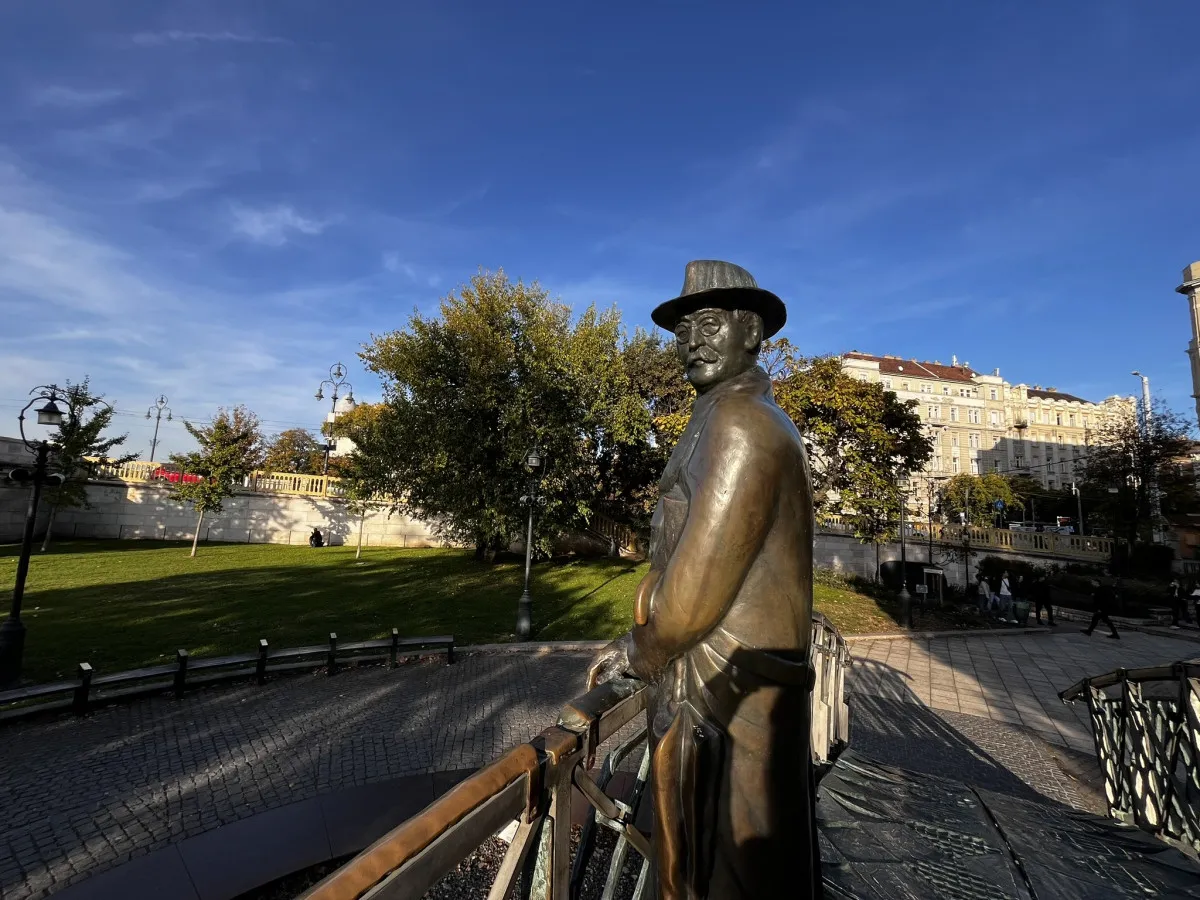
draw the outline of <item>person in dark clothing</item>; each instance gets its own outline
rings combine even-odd
[[[1170,629],[1179,630],[1181,615],[1186,622],[1188,617],[1187,604],[1187,597],[1180,579],[1174,578],[1169,586],[1170,596],[1170,607],[1172,618]]]
[[[1092,618],[1088,628],[1083,630],[1084,634],[1090,636],[1097,625],[1102,621],[1110,628],[1111,632],[1107,637],[1111,639],[1120,639],[1115,626],[1108,615],[1116,607],[1117,594],[1114,586],[1103,585],[1095,579],[1091,583],[1093,590],[1093,599],[1094,609]]]
[[[1044,608],[1047,613],[1049,627],[1056,627],[1051,596],[1051,589],[1044,573],[1039,572],[1033,576],[1034,579],[1030,588],[1031,597],[1035,610],[1035,620],[1037,624],[1041,624],[1041,615]]]
[[[325,546],[323,536],[319,528],[314,527],[312,534],[310,536],[309,541],[310,547],[317,548]]]

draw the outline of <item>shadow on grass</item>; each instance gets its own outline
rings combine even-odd
[[[24,616],[28,630],[24,674],[33,682],[71,676],[80,661],[87,661],[99,672],[111,672],[170,660],[178,648],[200,657],[252,651],[261,637],[277,648],[322,643],[333,630],[344,641],[386,636],[394,626],[405,636],[453,633],[460,644],[513,641],[517,602],[523,587],[523,565],[514,561],[489,565],[475,560],[469,551],[439,549],[374,551],[355,561],[352,548],[288,548],[236,545],[207,545],[193,561],[179,544],[160,545],[158,554],[137,552],[125,558],[111,550],[96,557],[90,545],[73,550],[69,545],[34,562],[28,583]],[[629,627],[639,566],[619,559],[579,560],[534,565],[531,588],[534,599],[534,639],[610,639]]]

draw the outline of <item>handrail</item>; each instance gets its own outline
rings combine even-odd
[[[1063,702],[1087,701],[1092,727],[1096,754],[1102,772],[1109,814],[1114,818],[1133,824],[1193,854],[1200,852],[1200,661],[1181,661],[1173,664],[1116,671],[1084,679],[1059,693]]]
[[[592,774],[597,749],[644,713],[650,689],[635,679],[610,680],[564,706],[557,723],[477,772],[302,895],[300,900],[347,900],[419,897],[511,821],[518,825],[490,889],[487,900],[508,900],[522,884],[521,898],[564,900],[577,896],[594,846],[595,828],[606,827],[617,835],[601,897],[612,898],[631,846],[642,858],[633,898],[640,900],[646,889],[651,848],[648,837],[635,826],[648,775],[650,750],[646,746],[631,789],[623,799],[607,794],[608,783],[623,759],[647,739],[644,721],[607,755],[596,778]],[[812,730],[814,762],[831,763],[848,741],[849,720],[844,695],[844,674],[850,658],[846,642],[824,616],[814,613],[812,655],[814,673]],[[570,853],[571,801],[574,788],[590,805],[574,863]]]
[[[912,522],[906,524],[906,537],[913,540],[928,540],[931,532],[934,541],[946,546],[961,547],[968,539],[972,550],[997,550],[1030,554],[1104,561],[1112,557],[1113,539],[1091,535],[1067,535],[1050,532],[1023,532],[972,525],[968,526],[934,523]],[[855,532],[853,526],[840,515],[821,514],[816,520],[818,531],[851,535]]]
[[[326,666],[328,676],[336,674],[340,665],[348,661],[387,661],[393,669],[401,658],[433,651],[446,653],[448,665],[455,663],[454,635],[402,638],[394,627],[390,637],[349,643],[339,642],[336,632],[330,634],[326,644],[272,650],[266,639],[259,639],[255,652],[221,657],[191,657],[185,649],[176,650],[174,664],[135,669],[98,676],[87,661],[78,664],[76,680],[26,686],[0,692],[0,711],[0,719],[19,718],[69,706],[77,714],[86,714],[96,699],[128,698],[172,690],[178,699],[188,687],[250,677],[263,684],[267,674]],[[106,688],[104,695],[98,698],[93,695],[94,688]]]

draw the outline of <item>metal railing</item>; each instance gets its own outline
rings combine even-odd
[[[639,855],[634,899],[643,898],[649,873],[650,842],[635,825],[651,765],[646,746],[629,789],[620,799],[606,792],[616,771],[635,749],[646,743],[647,729],[643,716],[650,690],[638,680],[619,679],[599,686],[563,708],[557,724],[500,757],[386,835],[305,894],[302,900],[338,900],[419,898],[492,837],[515,821],[516,827],[487,896],[489,900],[566,900],[578,897],[595,850],[597,829],[603,827],[617,833],[601,895],[602,900],[613,900],[632,847]],[[807,764],[831,763],[846,745],[849,731],[848,708],[844,698],[844,675],[850,659],[844,640],[823,615],[813,615],[814,702],[811,726],[813,758]],[[575,788],[590,806],[573,860],[571,853],[571,802]],[[597,750],[614,736],[623,738],[605,758],[595,778],[592,774]]]
[[[989,549],[1029,554],[1072,558],[1094,561],[1108,561],[1112,556],[1113,541],[1109,538],[1087,535],[1070,535],[1042,532],[1024,532],[976,526],[932,524],[933,541],[946,545],[961,547],[968,536],[972,551],[985,551]],[[822,515],[817,518],[818,531],[853,535],[854,527],[839,515]],[[926,523],[911,523],[906,526],[906,538],[916,540],[928,540],[930,525]]]
[[[1200,851],[1200,662],[1178,662],[1172,665],[1124,670],[1082,680],[1059,694],[1064,703],[1086,700],[1092,722],[1095,749],[1103,778],[1107,806],[1112,817],[1133,824],[1194,854]]]

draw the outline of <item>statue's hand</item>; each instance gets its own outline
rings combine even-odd
[[[624,675],[629,671],[629,635],[617,639],[601,650],[589,667],[587,677],[587,690],[591,690],[598,685]]]

